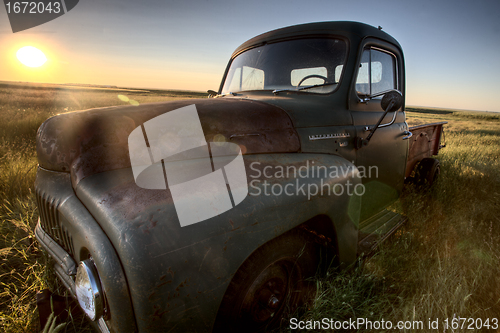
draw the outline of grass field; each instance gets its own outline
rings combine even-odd
[[[314,303],[301,316],[302,320],[365,318],[374,321],[422,321],[424,325],[422,332],[452,332],[451,328],[444,331],[443,320],[460,317],[488,319],[500,318],[500,185],[500,118],[497,114],[408,108],[407,114],[410,125],[446,120],[446,146],[438,157],[441,161],[441,177],[429,193],[422,193],[411,187],[406,188],[402,197],[393,208],[406,214],[410,219],[378,252],[358,269],[330,274],[317,280],[318,290]],[[173,92],[78,88],[64,89],[52,87],[35,88],[0,84],[0,213],[2,220],[0,227],[0,330],[8,332],[39,332],[35,297],[36,291],[46,288],[59,288],[45,267],[46,258],[34,238],[33,231],[38,215],[33,193],[36,163],[35,136],[38,126],[47,118],[58,113],[101,106],[153,102],[182,98],[203,97],[205,94]],[[74,318],[67,331],[85,332],[89,328],[78,318]],[[428,320],[440,319],[439,330],[428,329]]]

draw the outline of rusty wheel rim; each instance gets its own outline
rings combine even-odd
[[[269,265],[261,272],[248,289],[241,304],[238,317],[242,319],[247,325],[248,331],[259,331],[264,329],[268,326],[272,326],[282,319],[282,315],[287,309],[289,304],[294,305],[298,297],[298,292],[301,274],[298,265],[291,259],[281,259]]]

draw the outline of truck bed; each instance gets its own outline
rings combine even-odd
[[[414,169],[418,162],[424,158],[430,157],[438,154],[439,149],[445,147],[445,144],[441,144],[441,137],[443,134],[443,125],[448,122],[437,122],[435,123],[426,124],[410,127],[409,130],[413,135],[409,140],[409,150],[405,175],[405,177],[409,177]]]

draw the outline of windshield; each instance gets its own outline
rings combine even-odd
[[[336,89],[341,79],[346,56],[346,43],[342,40],[330,38],[311,38],[286,41],[268,44],[245,51],[236,57],[232,62],[224,82],[222,93],[236,92],[254,90],[299,90],[312,93],[331,93]]]

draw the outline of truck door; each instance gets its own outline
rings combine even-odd
[[[404,181],[408,144],[408,140],[403,140],[404,133],[407,129],[404,112],[398,111],[388,113],[385,117],[367,145],[357,149],[356,154],[357,165],[360,171],[365,192],[362,198],[362,206],[360,222],[380,211],[399,197]],[[365,139],[383,115],[384,111],[381,106],[381,100],[383,96],[371,97],[396,88],[404,94],[404,66],[402,53],[395,46],[376,40],[367,40],[358,57],[357,73],[351,91],[349,104],[357,137]]]

